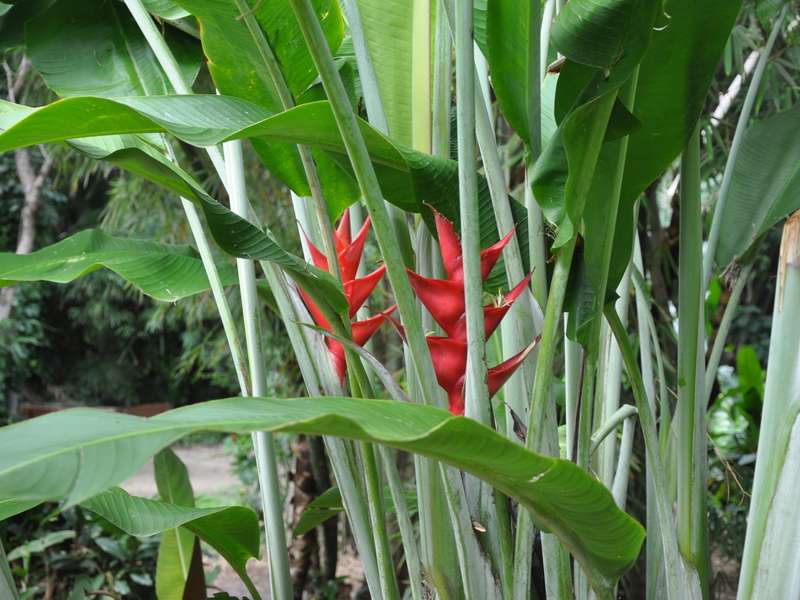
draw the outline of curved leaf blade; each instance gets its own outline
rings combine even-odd
[[[171,302],[208,290],[209,283],[199,256],[191,247],[162,244],[154,241],[124,238],[112,236],[98,229],[89,229],[27,255],[19,255],[12,253],[0,253],[0,287],[23,281],[47,281],[59,283],[69,283],[100,268],[109,269],[147,295],[157,300]],[[226,263],[218,265],[223,285],[234,285],[237,280],[235,270],[232,265]]]
[[[168,132],[188,143],[203,146],[240,138],[267,139],[307,144],[322,150],[346,172],[350,172],[349,162],[329,104],[325,101],[307,103],[275,115],[263,108],[238,98],[208,95],[103,99],[92,97],[70,98],[36,109],[0,101],[0,126],[6,130],[0,134],[0,152],[23,146],[68,140],[96,136],[157,132]],[[458,168],[456,162],[409,149],[384,136],[364,121],[359,122],[387,200],[405,210],[431,216],[425,205],[431,206],[458,224]],[[482,245],[486,247],[498,240],[491,201],[485,179],[479,178],[479,195]],[[527,213],[524,207],[512,199],[512,206],[523,257],[528,257]],[[491,281],[491,287],[499,287],[504,276]],[[164,166],[175,173],[177,168]],[[141,151],[153,152],[140,146]]]
[[[26,54],[51,90],[60,96],[100,95],[108,97],[138,95],[163,94],[173,92],[170,83],[126,7],[122,3],[100,0],[60,0],[26,23],[25,31]],[[194,81],[200,69],[201,55],[198,42],[186,34],[170,27],[165,29],[165,37],[187,81]],[[149,0],[162,5],[165,0]]]
[[[232,506],[212,508],[197,508],[131,496],[121,488],[113,488],[81,503],[83,507],[99,515],[130,535],[138,537],[146,537],[171,530],[191,532],[210,545],[227,560],[253,593],[255,589],[246,572],[245,565],[250,558],[258,558],[260,551],[260,534],[258,517],[251,509],[240,506]]]
[[[721,234],[714,261],[722,268],[741,257],[759,237],[780,220],[800,207],[800,195],[797,191],[800,187],[800,107],[796,107],[766,119],[749,127],[743,138],[739,156],[734,166],[726,205],[721,217]]]
[[[0,430],[0,496],[46,500],[65,498],[78,503],[123,479],[159,449],[191,431],[210,430],[243,433],[255,430],[297,432],[335,436],[380,443],[440,460],[470,472],[518,500],[528,509],[539,526],[556,534],[580,562],[597,588],[609,588],[637,557],[644,533],[640,525],[617,508],[607,488],[569,461],[534,454],[479,423],[433,407],[387,401],[326,397],[285,400],[238,398],[208,402],[177,409],[149,419],[85,409],[67,410],[13,425]]]

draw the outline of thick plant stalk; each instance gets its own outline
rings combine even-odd
[[[309,148],[303,145],[297,147],[311,194],[323,247],[332,274],[340,280],[339,268],[336,249],[334,245],[332,227],[326,204],[322,192],[321,183]],[[287,110],[295,106],[295,101],[286,83],[277,60],[268,41],[256,19],[248,0],[234,0],[241,13],[241,17],[247,28],[262,59],[280,99],[283,109]]]
[[[703,323],[702,222],[700,192],[699,134],[694,132],[684,152],[681,163],[679,286],[678,402],[677,435],[678,459],[678,532],[680,548],[684,558],[695,566],[702,577],[707,559],[704,555],[705,506],[706,488],[704,470],[698,462],[705,464],[705,405],[702,400],[703,388],[704,358],[702,352],[704,341]]]
[[[267,544],[270,567],[270,582],[275,598],[292,598],[292,581],[290,576],[280,489],[277,470],[277,461],[273,436],[264,432],[255,432],[253,437],[267,538]],[[268,395],[262,350],[263,343],[259,318],[259,303],[257,293],[254,261],[247,259],[237,259],[245,331],[252,385],[252,396],[263,397]],[[233,212],[246,219],[251,211],[246,192],[241,144],[239,140],[224,143],[225,160],[227,171],[226,180]]]
[[[465,308],[467,331],[467,382],[465,388],[466,415],[486,424],[491,422],[488,391],[483,316],[482,283],[480,259],[480,239],[477,190],[475,124],[475,85],[472,31],[472,5],[458,1],[455,6],[456,93],[459,188],[459,197],[464,270]]]
[[[568,338],[567,333],[567,324],[565,318],[564,327],[565,381],[565,416],[566,438],[566,458],[574,462],[577,449],[577,409],[578,397],[581,387],[581,377],[583,361],[583,349],[578,343]]]
[[[649,303],[641,286],[637,284],[637,278],[643,267],[639,237],[637,231],[634,241],[632,277],[634,288],[638,329],[640,370],[642,374],[645,392],[652,414],[656,415],[656,392],[652,360],[651,339],[649,324],[651,316]],[[659,596],[660,584],[663,580],[663,567],[662,544],[658,526],[657,508],[652,476],[646,478],[646,520],[648,534],[646,541],[646,600],[656,600]],[[646,470],[650,473],[651,467],[646,458]],[[665,428],[662,415],[661,427]]]
[[[605,353],[603,372],[602,376],[603,388],[600,396],[603,402],[601,411],[602,419],[608,419],[619,407],[621,384],[622,365],[619,350],[613,337],[607,329],[603,327],[603,345]],[[615,439],[610,439],[603,443],[600,449],[599,464],[598,472],[603,483],[611,490],[615,476],[614,466],[617,450],[617,444]],[[631,269],[630,264],[617,288],[618,299],[614,305],[623,323],[627,328],[631,281]]]
[[[0,540],[0,597],[10,600],[19,600],[19,595],[14,582],[5,551],[3,547],[2,540]]]
[[[742,140],[747,127],[766,67],[771,52],[781,28],[783,20],[789,6],[786,3],[776,19],[769,37],[761,52],[744,100],[728,155],[722,181],[720,187],[703,259],[703,284],[705,289],[710,281],[714,263],[714,257],[721,232],[721,220],[726,204],[734,167],[742,144]]]
[[[668,600],[699,600],[702,596],[696,574],[689,570],[683,562],[679,550],[668,490],[666,473],[661,456],[654,416],[649,403],[641,374],[637,366],[634,352],[626,331],[614,309],[607,306],[605,313],[607,322],[619,345],[625,368],[631,384],[645,443],[646,456],[650,467],[647,477],[652,479],[658,520],[658,526],[661,537],[666,575]]]
[[[775,295],[762,420],[743,557],[737,599],[742,600],[795,597],[797,592],[798,559],[797,544],[798,505],[797,500],[797,477],[800,454],[800,355],[797,351],[797,341],[800,337],[800,221],[800,213],[795,212],[784,225]]]

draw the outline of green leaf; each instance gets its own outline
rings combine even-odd
[[[637,557],[645,532],[632,518],[617,509],[608,490],[590,475],[569,461],[534,454],[480,423],[433,407],[388,401],[330,397],[281,400],[275,399],[235,398],[192,405],[148,419],[90,409],[65,410],[0,429],[0,496],[43,501],[66,498],[68,503],[79,502],[125,479],[161,448],[191,432],[205,430],[245,433],[256,430],[298,432],[376,442],[439,460],[468,471],[512,497],[528,509],[539,527],[554,532],[577,558],[597,588],[609,589]]]
[[[6,129],[0,136],[0,152],[23,146],[60,141],[76,138],[150,132],[168,132],[189,143],[197,145],[212,145],[229,139],[261,137],[312,145],[324,151],[349,174],[350,165],[329,104],[325,102],[308,103],[273,116],[263,108],[237,98],[208,95],[103,99],[88,97],[66,99],[35,109],[0,101],[0,127]],[[431,216],[425,205],[430,205],[458,224],[458,171],[457,162],[408,149],[371,128],[364,120],[359,122],[386,199],[405,210]],[[95,157],[108,160],[129,162],[125,168],[142,170],[140,152],[154,154],[154,150],[127,138],[125,143],[115,138],[103,142]],[[498,239],[493,209],[485,179],[481,177],[478,184],[482,246],[487,247]],[[174,180],[180,169],[164,163],[158,169],[164,172],[160,177],[169,187],[190,198],[197,193],[194,187]],[[527,212],[523,206],[512,199],[512,207],[523,257],[527,257]],[[214,201],[203,197],[201,201],[208,219],[210,212],[229,211]],[[238,256],[231,247],[235,239],[225,241],[212,230],[219,244],[229,253]],[[121,152],[121,146],[138,145],[136,156]],[[497,287],[504,276],[492,281],[492,287]],[[227,214],[226,219],[233,221],[234,217]],[[291,265],[280,263],[285,269]]]
[[[320,495],[307,505],[296,525],[293,530],[293,535],[297,537],[301,536],[317,527],[319,525],[341,513],[344,509],[341,493],[338,487],[333,486]]]
[[[204,52],[208,59],[209,70],[220,93],[245,99],[266,108],[272,114],[284,110],[280,98],[256,44],[234,0],[176,0],[182,7],[196,16],[199,22]],[[291,6],[284,0],[249,0],[254,16],[277,59],[287,86],[297,102],[317,77],[317,72],[303,39]],[[310,191],[298,152],[294,143],[279,140],[252,139],[253,146],[262,162],[269,170],[300,196],[310,196]],[[357,186],[350,183],[337,166],[323,155],[316,155],[315,159],[324,194],[333,218],[359,198]],[[344,38],[344,22],[337,0],[312,0],[330,48],[334,54]]]
[[[191,570],[196,537],[189,530],[176,525],[163,531],[156,564],[156,592],[159,600],[183,600]],[[154,457],[154,469],[157,488],[162,501],[172,505],[194,507],[194,496],[186,467],[172,450],[165,448]]]
[[[540,85],[539,64],[530,64],[532,59],[538,62],[538,58],[531,58],[530,46],[535,43],[535,57],[539,56],[540,0],[492,0],[488,5],[487,24],[488,60],[491,71],[491,81],[501,108],[507,120],[525,143],[530,147],[531,139],[532,120],[540,118],[538,112],[534,115],[530,114],[530,93]]]
[[[56,0],[27,0],[24,2],[14,3],[11,9],[0,17],[0,52],[7,52],[24,48],[25,42],[24,36],[26,23],[52,4]]]
[[[559,228],[554,246],[559,247],[576,235],[582,224],[583,213],[600,148],[587,133],[597,124],[602,127],[602,142],[607,136],[610,116],[624,116],[629,128],[632,124],[623,110],[612,111],[616,101],[616,92],[631,76],[645,53],[660,2],[656,0],[615,0],[599,3],[588,0],[575,0],[565,7],[553,26],[552,37],[554,45],[568,59],[562,67],[557,84],[555,113],[558,126],[534,167],[532,183],[536,197],[546,217]],[[611,129],[612,137],[620,137],[620,123],[614,123]]]
[[[721,268],[743,256],[756,240],[787,215],[800,208],[800,196],[797,192],[800,187],[800,105],[751,125],[745,133],[739,155],[734,165],[727,201],[721,216],[721,233],[714,260]]]
[[[34,554],[42,552],[53,546],[61,543],[67,540],[75,538],[75,531],[69,530],[48,532],[44,536],[35,539],[22,545],[18,546],[10,551],[7,556],[7,560],[10,561],[27,558]]]
[[[412,65],[414,45],[413,33],[414,9],[414,2],[406,0],[357,0],[358,9],[365,39],[376,76],[382,105],[385,113],[389,133],[394,139],[407,146],[411,147],[414,116],[412,105]]]
[[[209,285],[201,260],[195,250],[188,246],[169,245],[147,240],[130,239],[112,236],[98,229],[89,229],[73,235],[57,243],[29,254],[0,253],[0,287],[23,281],[47,281],[59,283],[67,283],[101,268],[106,268],[114,272],[141,291],[157,300],[171,302],[207,290]],[[234,285],[237,280],[235,269],[228,263],[218,265],[223,285]]]
[[[679,155],[693,132],[726,43],[741,6],[741,0],[667,0],[664,4],[664,15],[659,17],[649,45],[640,65],[633,113],[642,125],[630,135],[607,288],[614,291],[627,266],[633,246],[633,206],[641,194]]]
[[[107,97],[171,93],[172,88],[147,43],[124,4],[102,0],[60,0],[26,24],[26,54],[51,90],[61,96],[99,95]],[[165,31],[166,38],[187,81],[194,81],[200,67],[200,48],[195,39],[169,26]]]
[[[144,0],[142,2],[149,12],[164,19],[171,20],[175,20],[189,16],[189,13],[181,8],[178,3],[171,0]]]
[[[177,528],[185,529],[209,544],[228,561],[254,596],[258,597],[252,582],[247,575],[245,565],[250,558],[258,558],[260,549],[260,535],[258,517],[251,509],[239,506],[208,508],[189,507],[131,496],[121,488],[113,488],[82,502],[82,506],[94,512],[131,536],[146,537]],[[120,445],[111,443],[116,451]]]

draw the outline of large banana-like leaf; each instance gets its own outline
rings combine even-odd
[[[536,56],[538,56],[540,17],[540,0],[493,0],[487,4],[486,20],[488,56],[493,86],[501,108],[507,120],[529,147],[531,143],[532,121],[540,118],[538,111],[533,115],[530,110],[537,110],[530,103],[531,90],[535,90],[540,84],[540,78],[538,58],[531,58],[530,45],[535,44]],[[538,133],[539,127],[533,129]],[[536,139],[537,146],[541,143]]]
[[[0,287],[23,281],[44,281],[67,283],[101,268],[106,268],[114,272],[145,294],[161,301],[174,301],[207,290],[210,286],[198,254],[191,247],[162,244],[154,241],[115,237],[95,228],[78,233],[52,245],[29,254],[0,253]],[[223,285],[232,285],[237,281],[235,269],[229,264],[223,263],[218,266]]]
[[[168,132],[189,143],[202,146],[238,138],[266,138],[313,145],[325,151],[349,171],[349,162],[329,104],[324,101],[308,103],[275,115],[263,108],[238,98],[208,95],[121,98],[109,99],[91,97],[69,98],[35,109],[0,101],[0,128],[6,129],[0,136],[0,152],[19,147],[86,137],[149,132]],[[408,211],[428,214],[426,203],[458,224],[458,171],[456,162],[412,150],[395,143],[361,120],[360,125],[387,200]],[[498,239],[492,206],[485,179],[479,178],[479,190],[482,245],[487,246]],[[525,208],[512,199],[512,206],[523,257],[527,257],[527,221]]]
[[[196,576],[192,568],[195,546],[197,538],[192,532],[181,526],[184,522],[176,522],[173,526],[165,528],[162,532],[156,564],[155,584],[156,594],[159,600],[183,600],[186,588],[195,584],[189,579]],[[195,500],[187,468],[171,449],[165,448],[153,458],[155,478],[160,499],[164,502],[181,507],[195,507]],[[123,510],[113,511],[112,518],[129,519],[129,515],[137,515],[136,507],[131,510],[127,508]],[[87,507],[91,508],[92,501],[117,491],[113,489],[89,501]],[[120,504],[133,504],[126,495],[121,495]]]
[[[614,217],[605,206],[615,189],[619,155],[613,136],[608,136],[596,170],[583,217],[584,243],[578,266],[574,269],[568,301],[571,313],[571,331],[578,336],[600,312],[621,278],[629,262],[633,241],[633,205],[643,190],[678,156],[693,130],[724,45],[739,9],[740,2],[723,0],[670,0],[656,13],[648,12],[649,18],[656,17],[655,27],[626,27],[634,13],[628,0],[621,0],[616,4],[625,10],[618,13],[617,35],[633,30],[632,51],[623,48],[618,60],[613,57],[620,48],[614,44],[604,26],[614,18],[613,3],[598,3],[588,8],[579,3],[561,17],[554,32],[556,44],[570,57],[587,65],[610,69],[609,81],[623,78],[614,74],[626,65],[630,76],[634,52],[639,55],[634,103],[631,108],[637,127],[630,128],[618,208]],[[567,64],[562,71],[557,90],[556,115],[564,115],[575,102],[571,89],[580,89],[580,81],[588,79],[588,68]],[[600,16],[596,35],[565,36],[562,18],[567,16],[578,34],[582,27],[592,23],[587,17],[593,14]],[[604,223],[610,218],[616,218],[614,237],[605,236]],[[707,21],[707,14],[718,15],[712,22]]]
[[[739,155],[734,165],[727,201],[721,216],[721,235],[714,260],[720,267],[724,267],[745,253],[755,240],[781,219],[800,207],[800,107],[795,107],[751,126],[745,133]]]
[[[96,159],[107,160],[169,189],[198,205],[203,211],[213,236],[221,248],[233,256],[273,262],[282,268],[307,290],[317,303],[330,306],[332,310],[341,313],[347,309],[347,303],[340,285],[326,272],[311,266],[300,258],[284,250],[270,235],[248,221],[241,218],[204,192],[201,186],[187,173],[167,159],[159,148],[152,146],[143,138],[130,135],[105,135],[98,137],[69,140],[71,145]],[[31,108],[0,101],[0,128],[31,114]],[[81,103],[82,99],[75,98],[60,101],[51,106],[67,103]],[[109,100],[92,98],[97,102],[114,104]],[[147,121],[149,129],[155,127],[152,121]],[[126,122],[123,127],[132,127],[131,122]],[[244,102],[233,99],[233,104]]]
[[[204,430],[244,433],[259,430],[329,435],[380,443],[442,461],[472,473],[519,501],[531,514],[540,527],[556,534],[581,564],[597,589],[608,590],[636,558],[645,533],[639,524],[617,508],[609,491],[596,479],[569,461],[534,454],[482,424],[437,408],[394,401],[323,397],[296,399],[231,398],[184,407],[148,419],[90,409],[76,409],[54,413],[0,429],[0,498],[39,500],[66,499],[68,504],[81,502],[127,478],[160,449],[190,432]]]
[[[262,106],[274,114],[284,109],[281,100],[258,45],[266,40],[276,57],[283,78],[296,103],[317,77],[317,72],[303,39],[291,6],[284,0],[241,0],[177,0],[180,5],[199,20],[204,53],[208,59],[209,70],[220,93],[245,99]],[[252,139],[253,146],[265,166],[299,195],[308,196],[310,192],[295,144],[273,139]],[[336,217],[359,197],[357,186],[323,153],[316,153],[315,158],[326,201],[332,216]],[[344,22],[337,0],[312,0],[331,50],[335,53],[344,36]],[[257,40],[240,13],[248,7],[263,40]]]
[[[98,95],[108,97],[138,95],[155,95],[171,93],[172,88],[157,60],[124,4],[102,0],[60,0],[25,24],[26,54],[49,88],[60,96]],[[194,38],[169,26],[165,31],[165,37],[181,69],[185,80],[193,82],[200,68],[201,54],[199,45]]]
[[[633,247],[633,205],[648,185],[664,172],[684,148],[697,123],[712,79],[721,59],[722,53],[741,6],[741,0],[667,0],[640,65],[633,113],[642,125],[630,134],[607,289],[614,290],[628,265]]]
[[[169,531],[190,531],[188,549],[193,549],[194,534],[210,545],[222,555],[237,572],[253,594],[258,595],[245,569],[248,560],[260,556],[260,535],[258,517],[251,509],[241,506],[233,506],[210,508],[199,508],[131,496],[121,488],[112,488],[81,503],[83,507],[95,513],[130,535],[141,537],[146,537]]]
[[[355,0],[359,14],[365,40],[374,70],[381,102],[385,113],[389,134],[398,141],[410,147],[413,143],[412,134],[414,122],[413,99],[414,85],[412,72],[415,46],[413,36],[413,28],[415,3],[407,0]]]

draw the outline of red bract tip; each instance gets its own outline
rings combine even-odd
[[[440,250],[445,270],[449,278],[453,279],[455,274],[460,270],[461,264],[462,249],[460,241],[455,232],[452,222],[447,219],[436,210],[432,209],[434,215]]]
[[[348,300],[349,308],[349,317],[353,317],[376,287],[386,270],[386,265],[381,265],[379,268],[362,278],[346,281],[343,286],[345,294]]]
[[[323,270],[328,271],[328,262],[326,257],[324,253],[317,248],[306,234],[304,233],[305,238],[309,249],[314,266]]]
[[[531,344],[515,355],[504,361],[495,367],[488,370],[488,388],[490,397],[493,396],[512,375],[537,345],[539,338],[537,337]]]
[[[367,234],[368,233],[371,221],[369,216],[365,221],[354,240],[347,245],[343,250],[339,251],[338,259],[341,267],[342,279],[345,283],[355,278],[358,270],[359,263],[362,257]]]
[[[351,234],[350,213],[349,209],[344,212],[334,233],[334,238],[337,254],[341,253],[351,242]]]

